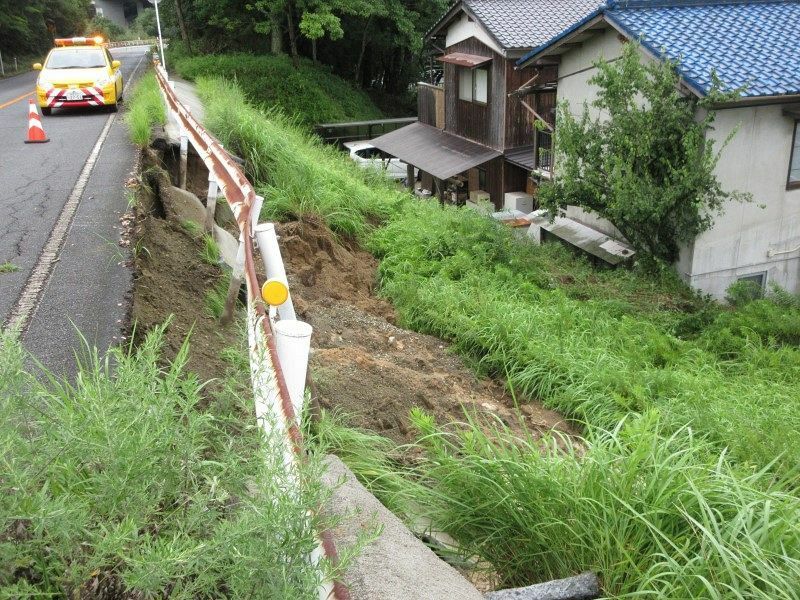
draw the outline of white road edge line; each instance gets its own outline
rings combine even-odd
[[[64,206],[28,280],[6,321],[6,326],[17,331],[19,335],[23,334],[37,308],[57,261],[81,199],[92,173],[98,157],[117,115],[115,112],[109,116],[98,139],[89,156],[67,201]],[[132,81],[146,55],[145,53],[137,64],[130,77]]]

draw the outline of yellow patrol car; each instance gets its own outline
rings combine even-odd
[[[122,100],[123,84],[120,61],[114,60],[105,45],[102,37],[76,37],[55,40],[55,46],[49,53],[43,65],[39,62],[33,65],[33,69],[41,71],[37,81],[36,92],[39,107],[44,115],[49,115],[54,108],[91,107],[106,106],[113,112],[117,110],[118,103]]]

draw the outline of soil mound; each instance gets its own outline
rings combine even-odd
[[[313,326],[311,369],[315,385],[314,400],[316,405],[329,409],[338,409],[349,416],[353,425],[376,431],[401,443],[414,440],[408,417],[412,407],[418,406],[433,414],[440,424],[465,421],[465,411],[473,415],[499,420],[515,431],[544,432],[555,428],[569,434],[575,433],[562,416],[535,403],[523,405],[518,411],[501,383],[478,377],[437,338],[405,330],[395,325],[395,312],[390,303],[376,295],[376,259],[353,244],[340,241],[320,221],[307,219],[278,226],[280,243],[297,312]]]

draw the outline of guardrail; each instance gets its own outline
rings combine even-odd
[[[112,41],[107,42],[106,46],[109,48],[115,48],[133,46],[143,46],[141,45],[153,46],[158,43],[157,39],[140,39],[136,40]],[[165,44],[169,41],[165,39],[164,42]]]
[[[171,118],[179,127],[181,142],[181,182],[185,184],[188,143],[194,147],[209,171],[209,192],[207,209],[211,216],[220,191],[232,210],[240,232],[239,247],[231,278],[228,313],[243,281],[247,289],[247,318],[251,375],[257,420],[269,439],[280,439],[288,479],[296,483],[297,465],[305,457],[303,439],[299,426],[299,416],[302,412],[311,333],[311,326],[296,319],[274,225],[269,223],[258,224],[263,198],[259,197],[237,163],[216,139],[199,124],[178,98],[164,68],[156,62],[156,75]],[[335,566],[339,559],[330,532],[318,532],[319,546],[309,558],[316,565],[324,556]],[[318,589],[320,600],[349,600],[349,591],[340,581],[324,581]],[[262,292],[258,282],[254,255],[257,246],[268,278]]]

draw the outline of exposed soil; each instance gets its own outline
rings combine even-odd
[[[134,337],[137,343],[153,328],[171,320],[165,334],[164,358],[172,361],[189,335],[191,348],[188,369],[204,381],[221,377],[230,365],[219,356],[223,348],[241,343],[241,332],[236,323],[224,326],[205,310],[205,294],[226,277],[221,267],[204,262],[201,257],[202,239],[193,236],[179,224],[167,219],[159,195],[160,187],[170,184],[167,174],[157,168],[152,168],[155,158],[151,155],[145,162],[144,183],[140,186],[137,227],[131,245],[134,253],[136,270],[131,317]]]
[[[340,410],[350,418],[353,425],[376,431],[398,442],[411,442],[415,436],[409,425],[409,410],[416,405],[434,415],[440,424],[463,421],[466,410],[473,414],[496,417],[514,431],[528,430],[534,434],[557,429],[569,434],[576,433],[562,416],[535,403],[526,404],[517,409],[502,385],[492,380],[479,378],[439,339],[397,327],[395,311],[387,300],[375,296],[377,259],[354,246],[340,241],[320,221],[307,220],[280,225],[278,230],[295,306],[301,317],[313,326],[311,369],[315,385],[315,402],[321,407]]]
[[[340,410],[356,426],[375,431],[403,444],[414,440],[408,414],[415,405],[434,415],[440,424],[464,421],[468,414],[497,419],[514,431],[526,430],[535,435],[555,428],[567,434],[577,433],[559,414],[536,403],[526,403],[518,408],[501,383],[476,376],[441,340],[397,327],[394,307],[376,293],[377,260],[351,242],[336,237],[321,221],[309,218],[279,225],[278,232],[296,311],[314,327],[310,368],[314,381],[314,406]],[[137,261],[132,314],[136,338],[171,318],[165,337],[165,359],[172,359],[191,332],[190,370],[204,380],[222,377],[229,365],[220,356],[221,349],[241,342],[242,333],[236,324],[224,326],[204,310],[204,295],[225,276],[222,270],[201,260],[201,243],[178,223],[168,220],[159,199],[159,189],[170,184],[168,173],[153,166],[162,162],[150,152],[144,159],[144,184],[141,189],[137,229],[131,241]],[[208,174],[190,168],[188,188],[199,191]],[[170,166],[169,155],[163,163]]]

